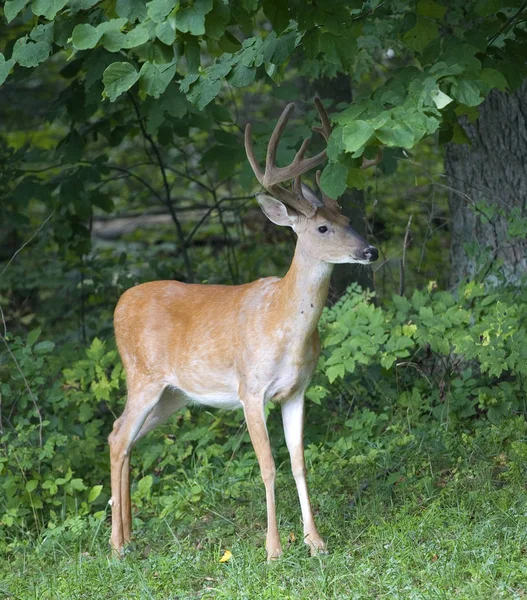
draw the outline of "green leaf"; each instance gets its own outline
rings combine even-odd
[[[25,486],[26,491],[29,493],[33,492],[37,487],[39,482],[35,479],[30,479],[32,480],[28,480]]]
[[[93,503],[99,496],[103,488],[103,485],[96,485],[91,488],[91,489],[88,496],[88,503]]]
[[[68,4],[68,8],[72,13],[76,13],[82,10],[88,10],[100,2],[100,0],[69,0]]]
[[[336,199],[343,194],[347,187],[347,181],[348,169],[342,163],[330,163],[324,170],[321,177],[320,183],[323,190],[330,198]]]
[[[420,0],[417,4],[417,15],[428,17],[436,19],[442,20],[446,12],[447,8],[437,3],[432,0]]]
[[[187,61],[188,70],[189,74],[196,74],[197,79],[197,72],[200,66],[201,57],[200,54],[200,47],[198,42],[196,38],[191,38],[185,42],[184,50],[184,54]]]
[[[142,67],[139,74],[139,95],[144,100],[147,95],[157,98],[164,92],[176,73],[176,64],[157,65],[147,62]]]
[[[29,36],[32,41],[39,42],[44,42],[50,45],[54,42],[54,23],[47,23],[38,25],[30,32]]]
[[[144,44],[150,40],[153,35],[153,28],[154,24],[150,21],[146,23],[142,23],[126,34],[123,41],[123,48],[136,48]]]
[[[36,342],[41,334],[41,328],[39,327],[35,329],[31,331],[30,331],[27,337],[26,344],[27,347],[32,347]]]
[[[489,68],[483,68],[480,73],[479,77],[491,88],[496,88],[501,91],[505,91],[508,87],[508,83],[504,75],[499,71],[495,69]]]
[[[360,120],[350,122],[344,126],[342,136],[343,144],[346,151],[352,153],[356,151],[369,141],[375,131],[366,121]]]
[[[24,36],[16,41],[13,50],[12,59],[21,66],[27,68],[36,66],[48,58],[51,50],[51,44],[47,42],[33,42],[28,39],[28,36]]]
[[[140,495],[144,497],[148,495],[152,487],[153,483],[153,477],[150,475],[148,475],[139,480],[138,485],[138,491]]]
[[[390,121],[377,130],[375,132],[378,139],[385,145],[390,146],[402,147],[408,149],[412,148],[415,143],[415,136],[413,130],[407,124]]]
[[[34,352],[38,354],[46,354],[52,352],[55,347],[55,343],[51,341],[44,341],[37,343],[34,347]]]
[[[11,69],[15,63],[13,59],[6,61],[4,55],[0,52],[0,85],[2,85],[7,78]]]
[[[187,99],[198,107],[199,110],[203,110],[219,93],[221,89],[222,81],[221,79],[212,80],[202,77],[193,85],[190,91],[187,95]]]
[[[83,478],[74,478],[69,481],[69,482],[68,486],[70,490],[81,491],[85,490],[87,488],[86,487],[82,479]]]
[[[179,31],[197,36],[205,34],[205,17],[213,9],[213,0],[196,0],[193,5],[186,5],[178,10],[176,26]]]
[[[348,171],[346,182],[348,187],[358,189],[363,189],[366,182],[366,175],[363,169],[357,168],[353,168]]]
[[[117,0],[116,5],[116,12],[119,17],[126,18],[131,24],[138,20],[142,22],[147,16],[147,9],[143,0]]]
[[[342,378],[345,374],[345,369],[344,364],[339,364],[333,365],[329,367],[326,372],[326,375],[330,383],[333,383],[338,377]]]
[[[457,144],[466,144],[471,145],[471,142],[466,133],[464,129],[458,123],[454,123],[452,137],[452,141]]]
[[[175,2],[172,0],[152,0],[146,4],[147,10],[148,15],[154,22],[159,23],[165,20],[165,19],[175,7]]]
[[[74,48],[78,50],[84,50],[94,48],[97,44],[102,35],[102,33],[96,28],[89,24],[79,24],[74,29],[72,33],[72,43]]]
[[[407,47],[421,54],[428,44],[439,36],[439,31],[437,25],[433,22],[424,18],[418,18],[415,26],[404,34],[403,40]]]
[[[231,85],[235,87],[243,87],[249,85],[254,80],[256,73],[256,67],[249,68],[241,64],[237,64],[232,71],[231,75],[229,76],[228,80]]]
[[[230,21],[230,10],[229,5],[222,0],[213,0],[213,10],[206,15],[205,24],[206,35],[212,39],[219,40],[225,32],[226,27]]]
[[[27,4],[29,0],[7,0],[4,6],[4,14],[8,24],[11,22]]]
[[[469,106],[477,106],[485,99],[481,96],[479,88],[475,82],[467,79],[459,79],[454,81],[451,88],[451,95],[460,103]]]
[[[33,13],[38,16],[44,16],[48,20],[53,20],[58,12],[63,9],[66,4],[67,4],[68,0],[34,0],[31,7]]]
[[[155,32],[156,37],[162,42],[167,45],[172,45],[176,39],[175,20],[170,18],[165,21],[157,24]]]
[[[107,21],[102,22],[97,26],[97,30],[103,34],[110,33],[114,33],[112,32],[119,33],[126,26],[127,22],[127,18],[119,18],[115,19],[111,19]]]
[[[139,74],[134,67],[134,66],[126,62],[115,62],[106,68],[103,74],[103,78],[104,90],[103,95],[107,96],[112,102],[119,96],[133,86],[139,78]]]
[[[263,5],[263,10],[265,15],[273,25],[273,29],[278,33],[280,33],[288,27],[289,21],[288,2],[278,0],[264,0]]]
[[[127,42],[127,36],[119,31],[109,31],[111,32],[104,33],[101,39],[103,47],[110,52],[114,53],[117,52],[126,46]]]
[[[499,10],[503,8],[503,0],[479,0],[475,7],[475,11],[478,15],[483,17],[491,15],[495,15]]]

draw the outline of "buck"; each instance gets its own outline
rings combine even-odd
[[[294,107],[291,103],[283,112],[268,143],[265,171],[261,169],[253,151],[250,123],[245,129],[245,146],[248,159],[258,180],[269,194],[259,194],[256,199],[265,214],[274,224],[291,227],[298,237],[291,267],[283,278],[269,277],[238,286],[187,284],[175,281],[156,281],[132,287],[121,296],[115,311],[115,335],[127,377],[127,401],[123,414],[116,420],[109,438],[111,462],[112,518],[111,546],[118,554],[131,539],[130,452],[137,441],[179,409],[190,403],[228,409],[242,408],[265,488],[267,511],[266,551],[269,560],[282,554],[275,509],[275,468],[265,419],[264,406],[268,401],[280,402],[286,441],[301,508],[305,542],[313,553],[326,552],[326,545],[316,528],[308,494],[303,444],[304,395],[319,357],[320,347],[317,325],[327,297],[332,268],[335,263],[369,264],[377,259],[379,253],[353,230],[335,201],[322,194],[322,200],[300,180],[302,175],[327,159],[325,150],[310,158],[304,158],[309,141],[305,139],[290,166],[280,168],[275,165],[278,143]],[[318,98],[316,104],[323,126],[314,128],[327,140],[331,132],[330,120]],[[362,163],[364,169],[379,159]],[[294,180],[292,187],[283,183]]]

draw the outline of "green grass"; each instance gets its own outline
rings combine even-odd
[[[277,502],[285,555],[279,560],[267,564],[264,551],[265,513],[263,489],[255,470],[249,478],[240,498],[223,497],[220,484],[227,479],[217,472],[200,504],[191,510],[191,518],[184,520],[150,518],[139,510],[135,524],[135,543],[122,561],[109,557],[107,542],[109,534],[107,521],[74,523],[59,534],[34,544],[14,546],[0,566],[0,597],[16,599],[233,599],[432,599],[518,599],[527,597],[527,499],[520,461],[515,462],[506,452],[491,452],[491,442],[485,451],[471,442],[469,450],[457,447],[450,439],[451,451],[442,452],[423,442],[414,448],[407,463],[424,465],[414,477],[385,474],[370,477],[367,487],[356,497],[361,481],[352,465],[342,471],[331,448],[319,449],[310,479],[319,528],[327,541],[331,554],[310,558],[303,542],[295,488],[286,463],[280,464],[277,482]],[[226,563],[218,562],[225,549],[232,551],[232,559]],[[294,533],[298,540],[288,545],[289,533]]]

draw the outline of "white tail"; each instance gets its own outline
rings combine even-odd
[[[131,516],[129,470],[131,448],[139,439],[189,402],[223,408],[243,408],[251,440],[259,462],[267,499],[267,531],[266,546],[268,559],[278,557],[282,552],[275,511],[275,468],[264,415],[264,404],[270,400],[281,403],[284,430],[301,507],[305,540],[312,552],[325,551],[325,544],[315,526],[307,489],[303,445],[304,394],[316,365],[320,350],[317,325],[326,300],[333,263],[369,263],[377,259],[378,251],[365,242],[352,228],[336,202],[323,195],[323,200],[300,181],[301,175],[326,160],[325,150],[313,158],[304,158],[308,143],[304,142],[291,165],[282,169],[275,166],[276,152],[280,137],[295,106],[290,103],[282,113],[269,143],[265,171],[261,170],[252,150],[250,124],[246,130],[246,151],[256,177],[271,195],[260,194],[257,198],[262,210],[273,223],[293,228],[298,237],[293,261],[285,278],[268,277],[240,286],[195,285],[171,281],[151,282],[134,287],[123,294],[115,310],[115,331],[118,347],[127,374],[128,396],[126,406],[109,437],[111,458],[112,514],[111,546],[118,553],[131,538]],[[323,127],[317,129],[327,139],[331,131],[329,120],[321,102],[316,100]],[[292,178],[294,182],[292,189],[280,185]]]

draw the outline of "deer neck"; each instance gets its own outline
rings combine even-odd
[[[299,342],[310,338],[317,327],[321,314],[326,302],[333,265],[316,259],[310,256],[301,246],[297,244],[293,261],[287,273],[279,283],[281,290],[281,310],[284,311],[286,306],[291,320],[294,324],[294,331],[295,337]]]

